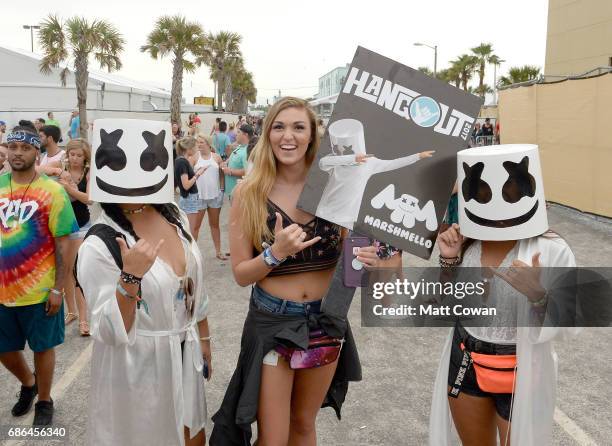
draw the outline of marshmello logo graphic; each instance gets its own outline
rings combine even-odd
[[[371,205],[376,209],[380,209],[384,206],[393,211],[390,216],[391,221],[397,224],[401,222],[404,226],[409,229],[414,227],[417,221],[424,222],[426,227],[429,231],[433,231],[437,229],[438,225],[434,204],[432,200],[428,201],[423,208],[418,207],[419,199],[408,194],[402,194],[399,198],[395,198],[395,189],[394,185],[389,185],[384,189],[371,200]]]
[[[366,148],[363,125],[360,121],[352,119],[343,119],[333,122],[329,127],[329,132],[332,154],[339,156],[353,154],[366,154]]]
[[[94,122],[92,152],[91,188],[90,195],[92,200],[103,203],[168,203],[174,201],[174,172],[172,160],[172,145],[171,130],[169,122],[129,119],[99,119]]]
[[[516,240],[530,238],[546,232],[548,225],[538,146],[526,144],[497,145],[493,151],[490,147],[480,147],[459,151],[457,157],[458,179],[458,216],[462,234],[467,237],[482,240]]]
[[[414,123],[422,127],[431,127],[438,123],[441,113],[440,106],[433,98],[422,96],[413,100],[409,109],[410,116]]]

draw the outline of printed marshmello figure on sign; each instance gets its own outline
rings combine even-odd
[[[457,157],[458,176],[459,220],[460,229],[463,236],[483,240],[514,240],[525,239],[542,234],[548,230],[548,225],[546,207],[538,146],[525,144],[513,144],[473,148],[460,151]]]
[[[92,150],[91,199],[98,202],[113,203],[168,203],[174,201],[174,176],[172,158],[171,126],[168,122],[128,119],[100,119],[94,121]]]
[[[385,206],[392,211],[390,218],[392,222],[397,224],[401,222],[407,229],[413,228],[417,221],[424,222],[426,227],[429,231],[434,231],[438,228],[438,224],[434,204],[432,200],[428,201],[423,208],[419,208],[419,199],[408,194],[402,194],[399,198],[395,198],[395,189],[394,185],[389,185],[384,189],[371,200],[372,208],[379,209]]]
[[[322,157],[319,162],[320,169],[329,173],[330,176],[316,210],[316,215],[327,220],[351,229],[357,219],[363,195],[369,178],[374,174],[396,170],[412,164],[424,158],[432,157],[434,151],[427,151],[392,160],[381,160],[372,155],[367,153],[363,126],[360,121],[353,119],[344,119],[333,122],[328,128],[332,149],[332,154]]]

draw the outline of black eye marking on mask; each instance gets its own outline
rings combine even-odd
[[[118,145],[124,130],[118,129],[108,134],[105,129],[100,129],[100,145],[97,149],[95,159],[96,167],[99,169],[107,165],[111,170],[116,171],[123,170],[128,162],[125,153]]]
[[[483,180],[480,178],[484,169],[484,163],[478,162],[472,166],[470,166],[464,162],[463,167],[465,173],[465,177],[462,183],[462,192],[466,203],[473,199],[479,203],[482,204],[488,203],[492,197],[492,192],[490,186]]]
[[[345,150],[352,151],[352,145],[348,145],[348,146],[343,145],[343,147]]]
[[[503,162],[503,166],[509,174],[509,178],[504,184],[502,188],[502,194],[504,201],[511,203],[515,203],[525,196],[535,197],[536,182],[534,178],[528,171],[529,165],[529,159],[526,155],[518,164],[510,161]]]
[[[154,170],[158,166],[162,167],[164,170],[167,168],[169,160],[168,151],[164,145],[165,136],[166,132],[163,130],[157,135],[148,131],[141,132],[143,137],[147,143],[147,147],[140,157],[140,165],[143,170],[150,172]]]

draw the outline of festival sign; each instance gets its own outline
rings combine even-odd
[[[214,101],[216,100],[212,97],[198,96],[199,97],[194,97],[194,104],[197,105],[205,105],[214,106]]]
[[[320,217],[424,258],[429,258],[456,179],[456,156],[458,151],[466,148],[483,100],[473,95],[359,46],[350,67],[344,86],[340,93],[316,159],[309,173],[306,184],[298,202],[299,207]]]

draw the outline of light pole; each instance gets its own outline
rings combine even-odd
[[[498,65],[502,65],[500,64],[506,61],[505,60],[499,59],[493,64],[494,66],[494,94],[495,104],[499,103],[498,102],[497,93],[497,83],[496,70]]]
[[[434,50],[434,77],[436,77],[437,73],[437,45],[432,46],[430,45],[419,42],[414,43],[414,46],[424,46]]]
[[[36,29],[40,29],[40,26],[36,25],[23,25],[23,29],[29,29],[31,33],[31,51],[33,54],[33,30]]]

